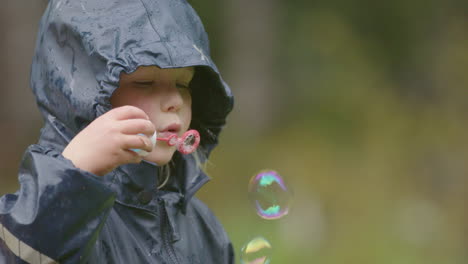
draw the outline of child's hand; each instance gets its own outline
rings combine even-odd
[[[71,140],[62,153],[63,156],[70,160],[76,167],[100,176],[104,175],[121,165],[129,163],[139,163],[143,159],[139,155],[130,149],[141,149],[151,153],[153,146],[149,138],[156,131],[154,126],[145,112],[137,107],[129,106],[123,106],[111,110],[96,119]],[[147,137],[139,134],[144,134],[150,136]]]

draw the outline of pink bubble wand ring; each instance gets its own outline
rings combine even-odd
[[[165,138],[161,138],[157,137],[156,131],[151,138],[151,142],[153,143],[153,147],[155,146],[157,141],[164,141],[170,146],[176,146],[177,150],[183,154],[190,154],[194,152],[198,147],[200,143],[200,135],[198,131],[194,130],[188,130],[179,138],[175,133]],[[141,156],[145,156],[149,154],[149,153],[141,149],[130,149],[137,153]]]
[[[183,154],[190,154],[192,153],[196,150],[200,143],[200,135],[198,131],[194,130],[187,130],[181,137],[177,137],[177,135],[173,134],[166,138],[157,138],[157,140],[164,141],[166,141],[169,146],[176,146],[177,150]]]

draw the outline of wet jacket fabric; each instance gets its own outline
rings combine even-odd
[[[206,157],[217,144],[219,134],[233,105],[232,95],[210,57],[208,38],[199,17],[185,0],[51,0],[41,20],[31,72],[31,86],[45,122],[38,143],[29,147],[24,154],[18,176],[20,188],[16,193],[0,197],[0,263],[175,263],[208,264],[234,263],[232,246],[223,228],[209,209],[193,195],[210,179],[198,168],[193,155],[174,154],[173,169],[169,183],[161,189],[157,190],[159,165],[144,161],[139,164],[123,165],[102,178],[79,169],[60,154],[71,139],[97,117],[112,109],[108,99],[117,87],[121,72],[131,73],[140,65],[155,65],[165,68],[196,66],[196,72],[191,84],[193,117],[191,127],[199,131],[202,138],[200,148]]]

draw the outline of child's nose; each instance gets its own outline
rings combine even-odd
[[[183,105],[183,99],[181,94],[179,90],[174,86],[170,86],[166,91],[163,96],[161,104],[162,111],[167,112],[177,112]]]

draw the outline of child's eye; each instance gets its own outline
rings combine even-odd
[[[191,92],[191,90],[189,86],[190,85],[180,84],[176,84],[176,86],[180,89],[185,89]]]

